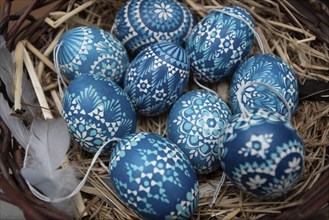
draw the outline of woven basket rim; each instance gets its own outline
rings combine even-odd
[[[202,1],[182,0],[199,20],[213,8],[220,8],[226,5],[233,5],[244,6],[252,13],[258,25],[256,29],[264,41],[265,50],[270,53],[274,52],[289,63],[298,74],[301,87],[307,82],[311,84],[305,90],[304,98],[293,121],[298,131],[308,129],[312,131],[302,133],[304,144],[311,156],[307,157],[308,169],[314,168],[316,173],[304,175],[303,184],[299,184],[292,196],[296,198],[293,203],[287,198],[282,200],[281,208],[277,205],[273,208],[258,214],[251,211],[242,206],[233,208],[224,215],[226,218],[238,216],[246,218],[268,218],[287,219],[293,217],[297,219],[318,214],[321,212],[320,208],[329,201],[328,182],[327,178],[329,174],[328,145],[329,127],[324,125],[327,119],[329,105],[317,90],[317,94],[309,88],[322,84],[328,90],[329,75],[328,77],[329,56],[322,47],[329,48],[329,40],[319,28],[311,25],[306,13],[304,17],[300,12],[309,11],[315,12],[315,16],[321,24],[326,24],[329,31],[329,25],[322,19],[329,18],[329,7],[321,1],[312,0],[302,3],[297,3],[293,1],[283,2],[276,0],[270,0],[266,3],[255,0],[249,1],[220,1],[206,0]],[[54,39],[68,28],[83,24],[84,20],[75,18],[78,15],[94,16],[91,20],[97,21],[93,24],[110,31],[111,24],[104,18],[113,21],[113,14],[108,15],[109,12],[114,12],[124,1],[86,0],[75,0],[70,2],[63,0],[52,1],[48,0],[38,1],[34,0],[23,10],[19,11],[15,14],[11,14],[10,6],[16,1],[5,1],[0,26],[0,34],[4,35],[7,42],[7,47],[10,51],[14,50],[18,42],[22,42],[29,52],[36,70],[40,63],[45,63],[40,80],[44,86],[43,91],[47,94],[47,98],[51,99],[50,91],[56,91],[58,85],[54,81],[54,71],[50,57],[51,52],[42,60],[36,53],[46,53],[53,43]],[[0,156],[0,188],[4,192],[0,194],[0,199],[11,203],[21,208],[27,219],[68,219],[72,217],[37,199],[33,196],[20,173],[21,164],[24,152],[15,139],[11,140],[10,130],[0,116]],[[138,131],[154,131],[166,136],[166,113],[158,118],[153,118],[145,120],[139,119]],[[220,210],[207,212],[207,203],[209,196],[202,199],[194,218],[208,218],[218,216],[222,217]],[[90,155],[83,152],[73,144],[72,148],[74,153],[81,153],[80,161],[74,158],[75,163],[79,162],[81,173],[86,172],[86,166],[80,164],[88,163]],[[218,179],[218,174],[211,174],[206,176],[202,176],[199,181],[213,187]],[[85,4],[85,8],[60,23],[60,18]],[[99,217],[104,211],[99,210],[89,207],[89,216]],[[206,85],[220,94],[226,94],[221,85]],[[52,100],[51,109],[56,118],[60,116],[58,106]],[[32,12],[39,8],[44,10],[37,20],[31,16]],[[114,218],[135,218],[135,214],[119,216],[117,211],[113,211]],[[0,79],[0,91],[8,99],[4,84]],[[93,186],[99,186],[97,182],[98,176],[94,176],[89,179]],[[270,10],[277,10],[279,20],[272,20],[274,12]],[[13,113],[17,117],[22,117],[22,112],[17,111]],[[226,186],[228,194],[236,193]],[[247,201],[251,198],[244,195],[239,196]],[[277,39],[266,39],[266,36],[275,36]],[[190,84],[189,89],[197,88],[195,84]],[[217,207],[224,207],[222,203],[216,202]],[[253,53],[259,53],[259,49],[255,47]],[[259,199],[252,202],[262,204]],[[109,217],[107,214],[103,214],[103,218]],[[91,197],[85,194],[84,199]],[[282,33],[274,33],[276,29]],[[292,54],[292,52],[300,52],[300,54]],[[264,31],[266,26],[269,33]],[[224,193],[218,200],[223,199]],[[98,212],[93,216],[92,211]],[[316,14],[322,10],[323,14]],[[308,49],[310,53],[303,53]],[[27,122],[31,118],[24,118]],[[70,159],[74,157],[71,152]],[[302,117],[307,114],[307,119]],[[101,3],[104,7],[100,9]],[[303,9],[297,8],[303,6]],[[308,10],[304,8],[308,6]]]

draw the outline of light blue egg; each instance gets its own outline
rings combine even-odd
[[[168,117],[168,138],[175,143],[187,156],[191,161],[195,170],[199,173],[205,174],[216,170],[220,165],[218,154],[219,138],[224,129],[225,125],[231,117],[231,112],[227,105],[216,95],[209,91],[195,90],[185,94],[179,98],[172,108]]]

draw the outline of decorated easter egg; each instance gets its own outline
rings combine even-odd
[[[143,50],[131,63],[125,76],[124,85],[124,89],[132,101],[135,107],[141,114],[148,115],[158,115],[169,109],[174,102],[179,98],[187,84],[189,75],[189,63],[184,49],[177,45],[172,43],[160,43],[151,45]]]
[[[301,176],[304,164],[304,148],[301,140],[297,132],[287,120],[281,115],[275,112],[269,112],[261,109],[252,114],[246,115],[240,113],[232,117],[227,127],[226,132],[221,141],[223,142],[219,149],[219,153],[223,170],[235,186],[247,193],[264,198],[273,198],[285,195],[296,186]]]
[[[181,3],[175,0],[156,0],[152,1],[146,0],[129,0],[120,8],[115,18],[114,33],[119,40],[124,44],[129,53],[136,54],[149,45],[154,43],[165,42],[170,42],[182,45],[193,27],[194,23],[194,20],[188,8]]]
[[[187,93],[180,97],[171,109],[168,119],[168,138],[178,145],[191,161],[194,168],[198,173],[206,174],[215,170],[220,166],[220,163],[218,155],[218,145],[220,144],[218,140],[225,124],[227,123],[231,116],[231,112],[227,105],[216,95],[209,91],[199,90],[195,90]]]
[[[124,47],[119,40],[104,30],[94,27],[84,26],[86,27],[78,27],[71,29],[62,35],[57,45],[57,49],[54,51],[55,63],[57,62],[58,66],[68,79],[72,80],[77,77],[83,75],[97,75],[107,77],[118,83],[121,83],[126,70],[129,64],[129,60],[128,55]]]
[[[254,22],[252,16],[244,9],[237,6],[226,7],[221,10],[212,11],[195,26],[188,38],[186,47],[187,53],[191,63],[191,66],[195,76],[199,81],[211,83],[220,81],[224,77],[234,73],[234,71],[249,53],[252,47],[254,36],[252,29],[254,26]]]
[[[114,149],[111,155],[109,172],[111,176],[111,180],[116,192],[123,201],[132,209],[145,219],[186,219],[190,218],[197,207],[198,201],[199,187],[196,175],[190,162],[181,150],[173,143],[165,138],[155,134],[143,132],[132,134],[123,138]]]
[[[275,111],[283,115],[293,115],[296,111],[299,99],[298,90],[298,80],[291,67],[287,63],[277,56],[268,54],[260,54],[253,56],[240,65],[234,74],[231,83],[229,91],[229,98],[233,112],[236,113],[242,112],[239,105],[237,94],[241,93],[240,101],[245,107],[248,110],[263,108],[269,111]],[[261,82],[266,84],[272,88],[272,89],[260,84],[255,84],[253,85],[249,82]],[[277,96],[279,95],[274,92],[277,90],[282,97]],[[286,105],[290,108],[288,110]],[[282,101],[285,100],[286,104]]]
[[[100,76],[84,75],[73,80],[69,85],[63,97],[63,116],[69,128],[69,130],[74,140],[85,150],[89,152],[96,152],[104,144],[112,138],[121,138],[126,135],[135,132],[136,126],[136,113],[130,100],[124,91],[118,85],[108,78],[102,77]],[[111,143],[103,149],[103,153],[107,153],[112,147]]]

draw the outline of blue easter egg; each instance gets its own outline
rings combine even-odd
[[[123,201],[132,209],[145,219],[187,219],[191,217],[198,204],[199,191],[199,187],[196,175],[190,162],[181,150],[173,143],[165,138],[155,134],[143,132],[132,134],[123,138],[114,149],[110,157],[110,165],[109,172],[111,176],[111,180],[116,192]]]
[[[301,177],[304,164],[304,148],[301,139],[296,131],[289,122],[281,115],[275,112],[269,112],[262,109],[249,115],[237,114],[232,117],[226,129],[225,135],[221,138],[222,144],[219,149],[220,158],[223,170],[235,186],[247,193],[256,196],[264,198],[273,198],[283,196],[295,187]]]
[[[132,104],[125,92],[118,85],[108,78],[105,78],[100,76],[84,75],[73,80],[68,87],[63,98],[63,116],[69,128],[69,130],[74,140],[85,150],[89,152],[95,152],[105,143],[112,138],[121,138],[126,135],[135,132],[136,126],[136,114]],[[113,147],[110,144],[104,148],[103,153],[107,153]]]
[[[252,47],[254,36],[253,31],[249,28],[254,26],[254,22],[252,16],[244,9],[237,6],[226,7],[219,11],[212,11],[195,26],[188,38],[186,48],[188,56],[190,60],[192,69],[196,78],[197,79],[203,82],[211,83],[220,81],[224,77],[231,75],[238,66],[245,58],[249,53]],[[241,17],[245,22],[235,17],[237,16]]]
[[[198,173],[204,174],[209,173],[217,169],[220,165],[218,154],[218,145],[220,144],[218,140],[225,124],[227,123],[231,116],[231,112],[227,105],[216,95],[209,91],[195,90],[187,93],[180,97],[173,106],[168,117],[168,138],[178,145],[191,161],[194,168]]]
[[[132,101],[137,111],[144,115],[158,115],[169,109],[174,102],[179,98],[187,84],[189,76],[189,63],[184,49],[173,43],[160,43],[151,45],[143,50],[131,63],[125,76],[124,85],[124,89]]]
[[[124,45],[130,54],[137,54],[146,47],[153,43],[170,42],[182,45],[190,32],[194,24],[194,20],[188,8],[181,3],[175,0],[156,0],[152,1],[146,0],[129,0],[119,9],[115,19],[114,34]]]
[[[77,77],[83,75],[96,75],[108,77],[117,83],[121,83],[126,70],[129,64],[129,60],[128,55],[124,47],[119,40],[104,30],[94,27],[84,26],[86,27],[78,27],[71,29],[62,35],[58,43],[58,47],[57,56],[56,54],[59,68],[70,81]]]
[[[291,67],[287,63],[277,56],[269,54],[260,54],[251,57],[238,67],[238,68],[234,74],[232,79],[229,91],[229,98],[233,113],[239,113],[241,110],[237,98],[237,94],[240,87],[247,86],[246,89],[242,89],[241,94],[241,102],[247,110],[255,110],[261,108],[271,111],[275,111],[283,115],[287,115],[289,110],[290,115],[294,115],[296,111],[299,99],[298,90],[298,80]],[[273,87],[273,89],[279,92],[286,101],[289,107],[288,110],[284,103],[273,91],[266,87],[261,85],[245,85],[251,82],[261,82]]]

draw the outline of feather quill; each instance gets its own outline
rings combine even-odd
[[[28,129],[24,124],[22,120],[16,117],[10,116],[11,109],[10,108],[8,103],[5,99],[2,93],[0,93],[0,116],[8,127],[10,129],[11,133],[22,147],[25,149],[27,145],[30,137],[30,132]]]
[[[70,144],[70,136],[65,121],[61,118],[56,119],[42,120],[34,119],[31,126],[31,133],[29,141],[29,157],[25,165],[21,172],[24,178],[32,185],[43,193],[51,201],[55,201],[56,199],[65,197],[75,190],[78,184],[75,169],[71,166],[66,168],[58,169],[64,160]],[[68,199],[64,201],[53,203],[57,208],[70,214],[74,213],[73,199]]]

